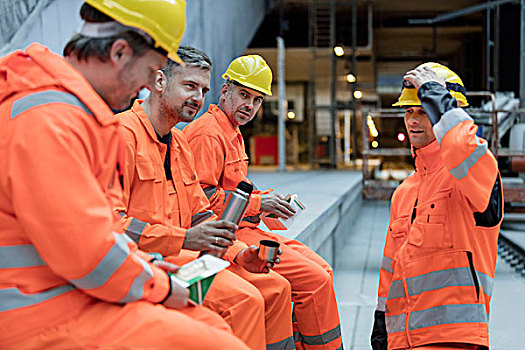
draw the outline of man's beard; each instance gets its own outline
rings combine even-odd
[[[177,114],[181,122],[191,122],[194,118],[196,116],[197,112],[193,115],[184,111],[184,107],[187,106],[192,106],[198,109],[200,109],[198,104],[191,101],[185,101],[182,106],[178,107],[176,107],[174,112]]]

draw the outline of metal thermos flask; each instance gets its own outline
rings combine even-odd
[[[239,225],[246,211],[249,201],[250,196],[253,190],[253,185],[250,184],[242,180],[238,185],[235,191],[231,192],[228,196],[225,203],[223,212],[222,213],[220,219]]]
[[[223,211],[220,217],[220,220],[224,220],[239,225],[243,217],[249,203],[249,198],[253,190],[253,185],[243,181],[238,184],[238,185],[235,191],[231,192],[228,196],[225,203]],[[204,254],[209,254],[221,258],[223,257],[225,253],[207,252],[201,252],[200,257]]]

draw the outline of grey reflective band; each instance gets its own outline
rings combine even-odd
[[[476,141],[477,147],[461,164],[454,168],[449,171],[457,180],[460,180],[467,176],[470,168],[475,165],[482,156],[486,154],[488,147],[487,141],[481,143],[480,139],[476,136]]]
[[[326,332],[321,335],[313,336],[306,336],[298,332],[294,332],[294,340],[303,343],[307,345],[324,345],[329,343],[341,337],[340,325],[339,325],[333,329]]]
[[[406,296],[404,291],[403,282],[400,280],[395,280],[397,281],[392,281],[389,290],[387,300],[391,300],[399,298],[404,297]]]
[[[147,224],[148,223],[139,220],[133,217],[128,227],[126,228],[125,232],[128,237],[132,239],[135,243],[139,244],[139,242],[141,235]]]
[[[383,313],[386,309],[386,302],[387,298],[383,297],[378,297],[377,307],[375,308],[379,311],[383,311]]]
[[[126,296],[122,298],[119,302],[122,303],[126,303],[141,300],[143,296],[144,290],[144,286],[148,280],[150,280],[154,275],[152,270],[148,263],[141,259],[139,259],[143,267],[143,269],[139,275],[134,279],[133,283]]]
[[[481,285],[482,285],[483,291],[486,295],[491,296],[493,288],[494,282],[494,278],[486,274],[476,270],[477,276],[478,274],[478,279]]]
[[[122,265],[129,256],[130,252],[128,245],[128,239],[125,238],[125,235],[113,233],[115,240],[114,244],[95,268],[83,278],[69,280],[70,282],[80,289],[92,289],[97,288],[105,284],[111,277]]]
[[[443,138],[453,127],[464,121],[473,120],[465,111],[460,108],[456,108],[451,110],[444,113],[439,122],[433,126],[433,130],[439,145],[440,145]]]
[[[10,288],[0,289],[0,312],[31,306],[47,301],[53,298],[64,294],[76,289],[72,286],[68,284],[37,293],[33,294],[27,294],[23,293],[17,288]]]
[[[285,339],[276,343],[271,344],[267,344],[266,347],[267,350],[291,350],[295,349],[294,341],[294,337],[289,337]]]
[[[463,267],[459,268],[454,268],[430,272],[416,277],[407,278],[407,284],[408,294],[412,296],[420,294],[424,292],[437,290],[449,287],[458,286],[476,286],[470,269],[469,267]]]
[[[42,259],[39,254],[36,250],[33,245],[29,244],[24,245],[6,246],[0,247],[0,269],[5,268],[12,268],[31,267],[46,266],[45,262]]]
[[[191,227],[193,227],[199,224],[209,218],[214,215],[213,211],[209,210],[204,212],[198,213],[192,216],[191,220]]]
[[[207,187],[203,190],[207,198],[209,199],[216,193],[217,189],[215,186],[210,186],[212,187]]]
[[[387,333],[394,333],[401,332],[405,331],[405,327],[406,315],[405,313],[402,314],[390,316],[386,315],[386,323]]]
[[[393,260],[385,256],[383,256],[383,257],[380,268],[390,273],[393,273],[393,268],[392,266]]]
[[[423,328],[446,324],[471,323],[488,323],[488,316],[484,305],[478,304],[455,304],[453,305],[444,305],[419,311],[415,311],[410,314],[409,321],[409,330],[415,330]]]
[[[12,119],[32,108],[45,105],[59,103],[65,104],[81,108],[87,114],[93,116],[93,114],[85,104],[73,94],[66,92],[49,90],[47,91],[38,92],[22,97],[14,102],[11,111],[11,119]]]

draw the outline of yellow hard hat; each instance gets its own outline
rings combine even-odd
[[[155,47],[159,47],[166,51],[170,59],[182,64],[182,60],[178,57],[176,53],[183,36],[185,27],[185,11],[186,5],[185,0],[84,0],[88,4],[124,25],[136,28],[148,34],[155,42]]]
[[[432,70],[439,76],[444,78],[446,83],[446,87],[454,98],[457,100],[459,108],[469,106],[466,97],[466,90],[460,77],[446,66],[433,62],[427,62],[417,67],[417,68],[424,67],[428,67]],[[407,81],[403,81],[403,88],[400,96],[397,102],[392,105],[394,106],[420,106],[421,102],[417,95],[417,89]]]
[[[248,55],[239,57],[232,61],[226,71],[222,76],[222,78],[232,80],[244,86],[260,92],[266,95],[271,96],[272,71],[264,59],[258,55]]]

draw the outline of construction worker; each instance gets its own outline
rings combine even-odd
[[[74,36],[65,47],[65,60],[36,42],[23,51],[16,51],[0,59],[0,118],[3,136],[0,142],[0,292],[0,348],[5,349],[132,349],[247,349],[246,345],[234,335],[221,317],[204,307],[188,305],[188,291],[174,283],[166,272],[176,271],[176,266],[163,262],[150,262],[151,256],[141,251],[126,235],[117,232],[120,222],[111,205],[113,190],[120,186],[119,171],[123,169],[118,155],[123,146],[117,121],[110,108],[124,108],[140,89],[152,84],[154,71],[165,64],[167,55],[177,60],[176,51],[184,31],[185,3],[181,0],[151,0],[147,2],[128,0],[86,0],[81,9],[84,24],[79,34]]]
[[[211,105],[207,113],[192,122],[183,129],[195,158],[198,177],[215,213],[221,213],[228,190],[233,191],[240,181],[247,181],[247,166],[248,160],[239,126],[246,124],[254,118],[262,103],[265,95],[271,95],[272,72],[264,59],[257,55],[241,56],[233,61],[222,77],[227,80],[222,87],[219,105]],[[294,319],[294,340],[297,348],[318,349],[342,349],[339,317],[333,285],[332,270],[328,263],[313,251],[303,244],[274,233],[266,232],[258,228],[260,212],[271,212],[283,217],[288,217],[294,213],[289,203],[280,195],[255,190],[250,199],[247,214],[236,233],[238,239],[248,244],[258,244],[261,239],[269,239],[278,241],[282,250],[281,263],[273,268],[291,283]]]
[[[204,305],[222,315],[228,322],[234,333],[253,349],[293,349],[290,284],[282,277],[269,269],[271,264],[257,258],[258,248],[238,241],[234,243],[237,225],[219,219],[210,209],[209,203],[197,179],[193,157],[183,132],[173,127],[179,122],[191,121],[203,105],[205,95],[210,88],[212,62],[206,54],[192,47],[180,47],[177,53],[184,63],[184,67],[170,60],[162,70],[158,70],[151,94],[143,101],[137,100],[129,111],[119,114],[126,141],[126,158],[123,202],[115,208],[122,216],[127,234],[145,251],[156,252],[166,256],[165,260],[181,265],[196,258],[202,250],[221,255],[232,264],[230,268],[217,274],[204,301]]]
[[[488,148],[487,141],[476,136],[477,127],[471,117],[461,108],[468,105],[463,84],[458,75],[443,65],[430,62],[406,73],[401,95],[394,106],[405,107],[405,124],[410,141],[416,169],[395,191],[392,198],[390,220],[380,272],[378,305],[371,339],[372,349],[489,349],[488,327],[491,295],[496,264],[498,234],[503,215],[503,203],[501,181],[496,160]]]

